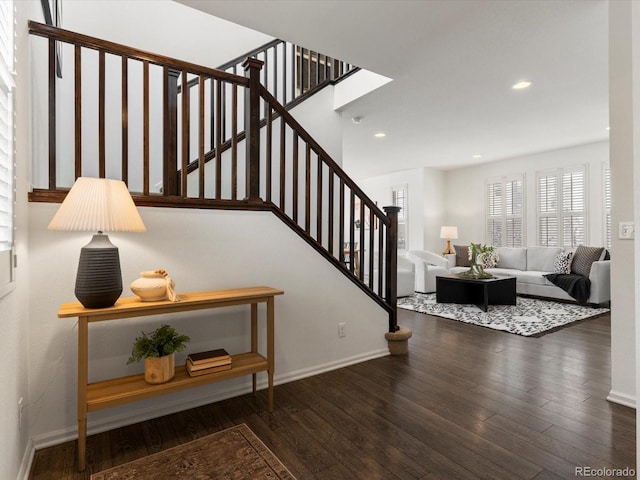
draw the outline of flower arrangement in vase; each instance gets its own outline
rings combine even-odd
[[[468,250],[469,259],[472,263],[469,269],[465,272],[458,274],[461,278],[478,279],[491,279],[495,277],[492,274],[485,271],[484,269],[494,267],[499,259],[499,256],[494,246],[477,244],[471,243]]]

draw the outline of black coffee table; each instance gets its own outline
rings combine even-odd
[[[476,305],[486,313],[488,309],[488,305],[516,305],[516,277],[506,276],[497,276],[492,279],[474,279],[462,278],[454,274],[448,274],[449,275],[436,276],[436,302],[441,303],[472,304]]]

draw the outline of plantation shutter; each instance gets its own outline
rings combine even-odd
[[[502,193],[502,181],[496,181],[487,183],[487,243],[491,245],[498,246],[502,246],[502,206],[503,202]]]
[[[612,234],[611,213],[611,172],[609,167],[605,167],[603,176],[604,180],[604,214],[605,216],[604,221],[605,233],[604,231],[605,244],[605,248],[611,249],[612,238]]]
[[[14,212],[14,133],[13,122],[14,112],[13,108],[14,74],[14,34],[13,1],[0,1],[0,8],[0,297],[4,292],[4,288],[13,281],[12,262]]]
[[[563,246],[568,247],[573,247],[585,243],[585,173],[584,169],[580,168],[575,170],[563,172],[562,179],[563,231]]]
[[[486,213],[487,229],[486,242],[491,245],[496,246],[518,247],[524,245],[524,222],[523,218],[524,206],[523,176],[512,178],[503,177],[487,181]]]
[[[523,186],[523,181],[520,179],[506,182],[505,187],[505,205],[506,209],[505,216],[506,231],[505,246],[510,247],[519,247],[523,246],[524,231],[523,226],[523,203],[524,199]]]
[[[407,185],[400,185],[392,188],[392,204],[395,206],[400,207],[400,211],[398,213],[398,239],[397,250],[404,251],[408,249],[408,215],[407,211],[408,201],[408,190]]]
[[[538,245],[543,246],[559,246],[558,217],[558,183],[556,173],[550,174],[538,174],[538,189]]]
[[[572,247],[586,243],[586,172],[585,166],[573,167],[575,168],[561,169],[537,173],[537,204],[538,246],[555,246]]]
[[[402,189],[398,190],[393,190],[393,205],[401,208],[398,214],[398,219],[406,219],[406,200],[407,202],[406,194],[406,190]]]

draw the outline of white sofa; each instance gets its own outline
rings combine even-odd
[[[500,258],[496,267],[486,269],[487,272],[497,275],[508,275],[516,277],[516,290],[518,294],[558,299],[562,300],[575,301],[569,294],[546,279],[543,275],[554,272],[554,264],[557,254],[564,249],[557,247],[526,247],[518,248],[498,247],[497,251]],[[423,291],[418,289],[418,282],[424,281],[425,292],[435,292],[435,276],[443,274],[441,269],[445,266],[449,267],[446,273],[459,273],[469,269],[464,266],[455,266],[455,255],[440,258],[445,261],[436,261],[435,257],[440,257],[430,252],[421,252],[411,251],[407,256],[416,263],[416,291]],[[600,305],[610,302],[610,260],[599,260],[592,263],[589,278],[591,283],[588,303]]]

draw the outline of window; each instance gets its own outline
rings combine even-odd
[[[612,237],[611,226],[611,172],[609,167],[606,163],[603,170],[604,206],[604,232],[605,248],[609,250],[611,249]]]
[[[524,184],[523,175],[515,177],[504,177],[493,179],[487,181],[487,211],[487,231],[486,240],[488,244],[495,246],[520,247],[524,246]]]
[[[12,253],[13,245],[14,215],[14,150],[13,139],[14,135],[13,120],[14,112],[13,108],[14,82],[14,57],[13,2],[0,2],[0,296],[6,293],[11,287],[13,280],[13,257]]]
[[[537,173],[537,211],[538,245],[543,246],[554,246],[573,247],[586,242],[586,170],[584,166],[560,169]]]
[[[407,185],[403,185],[399,186],[392,187],[392,202],[393,206],[397,206],[401,208],[398,214],[398,238],[397,251],[406,251],[408,247],[408,233],[407,222],[408,218],[407,209],[408,200],[407,191]]]

